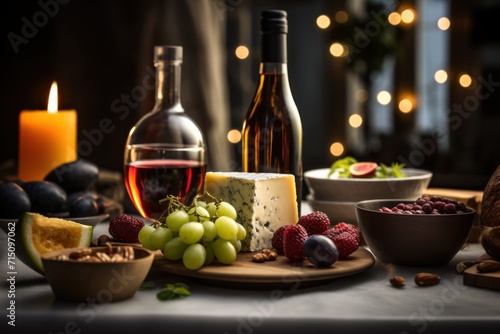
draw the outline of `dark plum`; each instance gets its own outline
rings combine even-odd
[[[94,198],[97,203],[99,207],[99,214],[105,213],[106,209],[106,203],[103,197],[92,191],[76,191],[78,192],[69,193],[67,197],[66,207],[68,208],[73,204],[75,200],[84,195],[89,196]]]
[[[84,191],[77,191],[75,192],[67,193],[67,196],[66,205],[68,209],[75,201],[77,199],[81,196],[86,194],[90,194],[90,192]]]
[[[44,215],[52,213],[59,213],[65,210],[65,207],[67,195],[63,188],[53,182],[45,181],[30,181],[22,184],[22,188],[27,194],[31,203],[31,212],[39,213]]]
[[[338,260],[339,256],[339,252],[336,246],[333,241],[329,238],[323,235],[311,235],[305,240],[303,248],[305,257],[313,264],[318,267],[325,267],[329,266],[333,264]]]
[[[8,181],[6,182],[0,183],[0,218],[8,218],[17,219],[24,213],[30,210],[31,206],[31,203],[28,195],[17,183]]]
[[[66,163],[59,166],[52,170],[43,180],[53,182],[59,185],[68,193],[69,193],[91,189],[98,180],[99,168],[93,163],[83,159],[79,159],[72,162]]]
[[[69,217],[82,217],[93,216],[99,214],[100,209],[97,201],[94,196],[88,194],[84,194],[77,198],[69,207]]]

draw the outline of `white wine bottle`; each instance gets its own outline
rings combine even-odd
[[[261,60],[259,70],[259,81],[252,101],[245,116],[242,131],[242,171],[247,172],[266,172],[291,174],[295,176],[298,207],[299,213],[301,204],[303,171],[302,160],[302,139],[303,141],[301,118],[291,92],[287,70],[287,40],[288,24],[286,11],[278,10],[267,10],[261,12]]]

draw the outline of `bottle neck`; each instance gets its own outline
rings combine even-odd
[[[155,109],[156,111],[169,109],[169,111],[180,112],[184,112],[181,102],[181,61],[175,61],[167,62],[161,61],[156,63],[155,62],[156,70],[156,100]]]
[[[287,79],[287,37],[286,33],[280,32],[267,32],[261,34],[261,61],[259,69],[259,73],[262,75],[279,75]],[[288,80],[283,80],[283,83],[287,84]]]
[[[259,74],[262,75],[282,75],[286,78],[288,73],[287,64],[285,63],[267,63],[261,62],[259,68]]]
[[[287,63],[287,46],[286,33],[274,32],[269,32],[261,34],[261,63]]]

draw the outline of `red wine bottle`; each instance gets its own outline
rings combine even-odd
[[[281,10],[266,10],[261,13],[261,59],[259,71],[259,81],[252,101],[244,118],[242,133],[242,171],[247,172],[267,172],[289,174],[293,174],[295,178],[299,214],[302,194],[302,178],[303,174],[302,159],[302,126],[299,112],[293,98],[289,82],[287,70],[287,34],[288,30],[287,13]]]

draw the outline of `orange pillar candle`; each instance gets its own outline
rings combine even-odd
[[[25,110],[21,111],[19,119],[19,154],[18,177],[24,181],[40,181],[54,168],[64,163],[73,161],[77,159],[77,115],[75,110],[58,110],[57,95],[57,84],[53,82],[49,95],[48,110]]]

